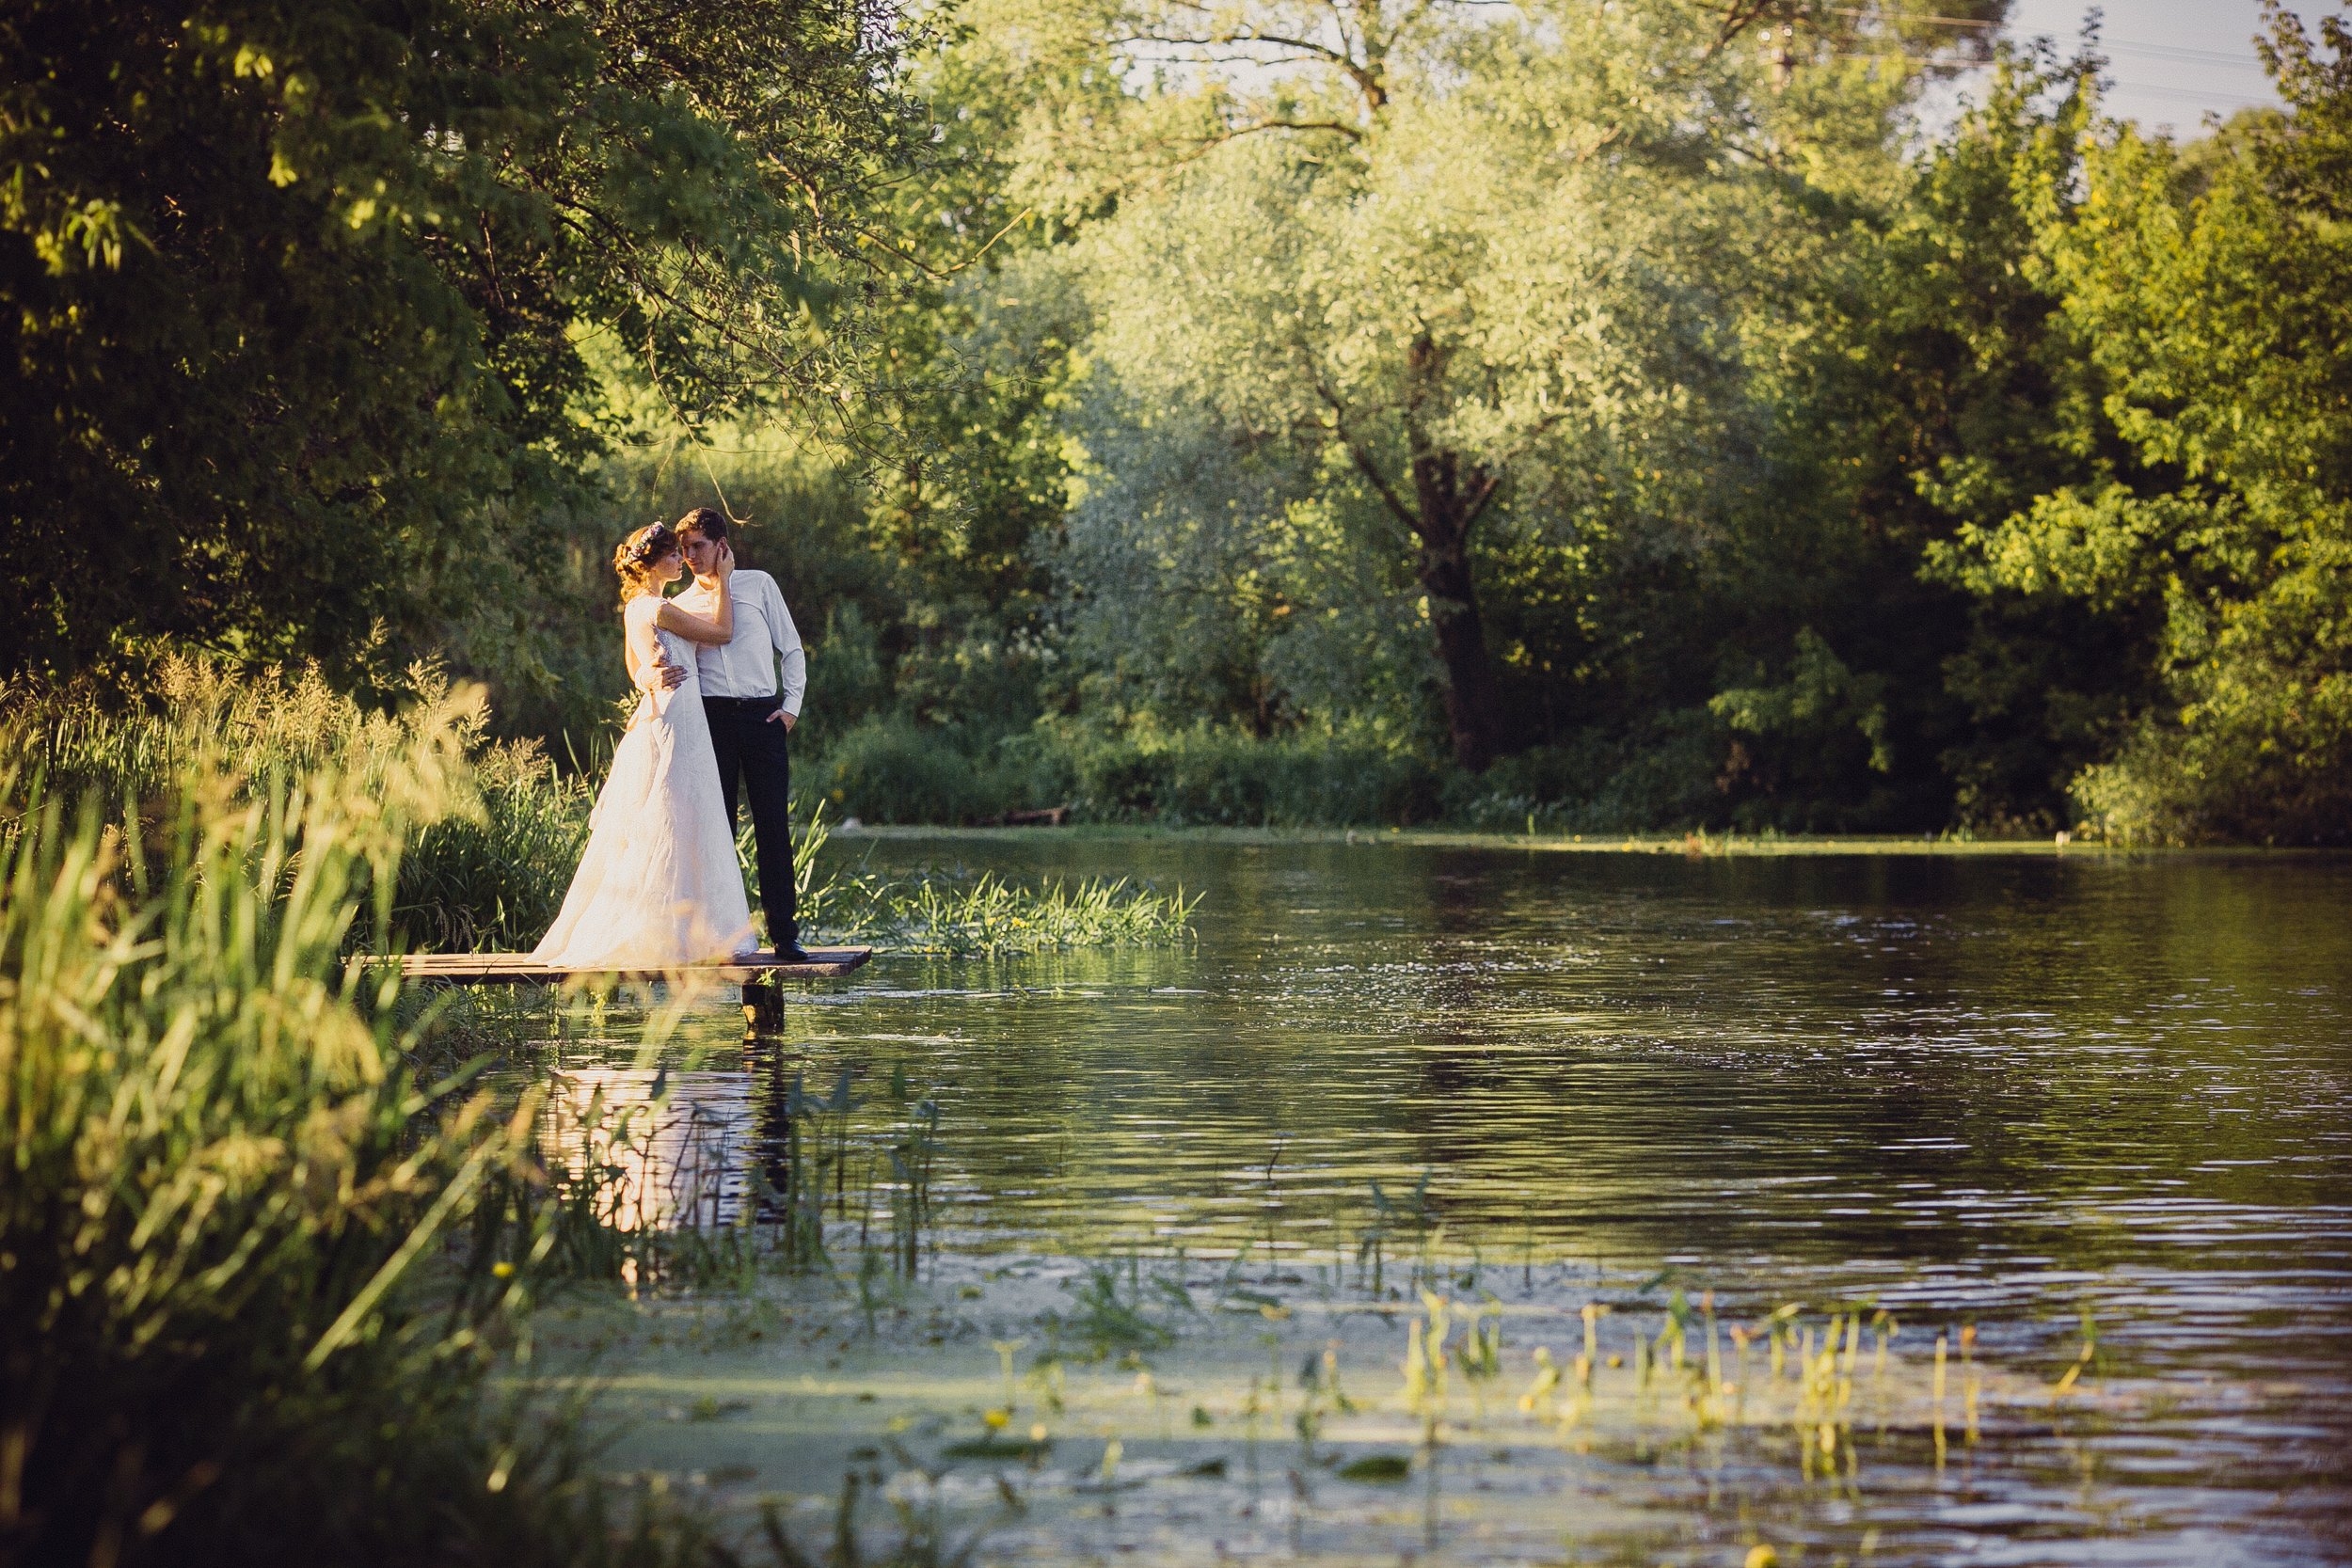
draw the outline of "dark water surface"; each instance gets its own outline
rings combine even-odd
[[[850,985],[794,1000],[785,1038],[706,1085],[753,1121],[782,1064],[906,1073],[942,1101],[952,1234],[964,1250],[1098,1255],[1137,1245],[1354,1266],[1375,1180],[1397,1202],[1422,1180],[1446,1246],[1500,1270],[1591,1266],[1613,1277],[1659,1268],[1742,1309],[1870,1296],[1923,1328],[1979,1323],[1992,1358],[2052,1377],[2094,1323],[2103,1376],[2179,1388],[2093,1445],[2103,1483],[2174,1499],[2134,1524],[2097,1524],[2086,1468],[2082,1519],[2051,1525],[2047,1501],[1987,1493],[1947,1520],[1938,1561],[2347,1560],[2352,1310],[2352,860],[2251,856],[1682,856],[1036,835],[845,840],[827,854],[881,867],[1130,875],[1204,895],[1189,949],[986,963],[883,958]]]

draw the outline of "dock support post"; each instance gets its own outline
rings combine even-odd
[[[753,1033],[774,1033],[782,1028],[784,1013],[781,987],[771,981],[747,980],[741,985],[741,1001],[747,1029]]]

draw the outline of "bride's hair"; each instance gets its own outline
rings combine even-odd
[[[615,549],[612,564],[621,581],[621,597],[624,605],[638,595],[656,591],[650,569],[654,562],[682,548],[678,535],[671,524],[657,521],[630,533]]]

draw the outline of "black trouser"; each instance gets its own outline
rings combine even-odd
[[[781,707],[780,696],[752,699],[704,697],[704,701],[731,834],[737,821],[739,793],[747,795],[754,830],[759,891],[771,946],[779,950],[798,942],[795,881],[789,827],[789,768],[787,735],[784,722],[768,718]]]

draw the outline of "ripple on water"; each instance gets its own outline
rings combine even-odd
[[[2057,1377],[2089,1320],[2118,1370],[2196,1392],[2195,1408],[1982,1457],[1966,1491],[1913,1498],[1909,1555],[1984,1562],[2324,1561],[2343,1539],[2344,1455],[2352,1440],[2352,863],[2184,857],[1716,859],[1029,837],[939,849],[914,839],[858,847],[880,868],[946,858],[1005,871],[1139,876],[1201,895],[1199,942],[1178,953],[1079,954],[1004,964],[881,959],[854,988],[809,996],[778,1042],[707,1065],[687,1094],[726,1135],[757,1146],[786,1070],[905,1073],[942,1102],[952,1231],[975,1254],[1093,1256],[1135,1244],[1351,1268],[1381,1198],[1493,1264],[1626,1268],[1677,1259],[1677,1278],[1750,1305],[1867,1294],[1914,1321],[1985,1321],[1985,1353]]]

